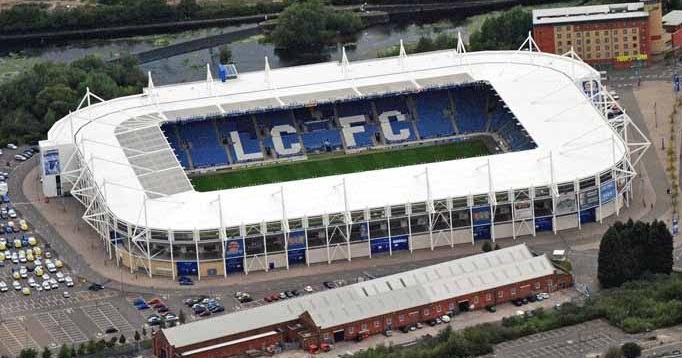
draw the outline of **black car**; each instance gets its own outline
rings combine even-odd
[[[408,333],[410,329],[410,327],[408,326],[404,326],[399,329],[404,333]]]
[[[528,302],[529,302],[527,298],[523,298],[521,301],[523,305],[528,304]]]
[[[299,290],[293,290],[290,292],[292,292],[294,296],[298,296],[302,294],[301,293]]]
[[[435,319],[431,319],[427,321],[427,324],[430,326],[434,326],[438,323],[437,322]]]
[[[285,296],[286,294],[287,298],[293,298],[294,296],[293,292],[291,291],[285,291]]]
[[[495,305],[491,305],[486,307],[486,310],[492,313],[495,313],[496,311],[496,307]]]
[[[332,289],[336,287],[334,283],[330,281],[324,281],[323,284],[323,286],[329,289]]]
[[[528,301],[531,302],[536,302],[537,300],[537,299],[536,295],[531,295],[527,297]]]
[[[207,307],[203,305],[198,305],[193,307],[193,310],[195,314],[199,314],[207,310]]]
[[[211,313],[215,313],[222,312],[226,309],[221,305],[217,305],[210,308]]]
[[[104,287],[103,285],[96,283],[92,283],[88,288],[88,290],[93,291],[98,291],[104,289]]]
[[[116,327],[110,327],[105,330],[106,335],[107,334],[116,333],[119,331]]]
[[[512,301],[513,304],[518,307],[523,305],[523,304],[522,300],[518,299],[516,299]]]

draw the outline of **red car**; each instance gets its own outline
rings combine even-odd
[[[264,300],[269,303],[272,302],[272,297],[270,296],[266,296],[265,295]]]
[[[280,295],[276,293],[274,295],[273,293],[270,297],[272,301],[278,301],[280,299]]]
[[[199,314],[200,317],[203,317],[211,315],[211,314],[210,310],[206,309],[208,310],[205,310],[200,313]]]

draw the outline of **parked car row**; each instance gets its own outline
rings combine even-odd
[[[543,301],[541,300],[549,299],[550,295],[548,293],[542,292],[544,293],[539,293],[530,295],[524,298],[516,299],[512,301],[513,304],[518,307],[529,303],[530,302]]]
[[[141,298],[138,298],[133,301],[133,305],[139,310],[146,310],[152,308],[157,312],[150,314],[147,318],[147,322],[150,326],[154,326],[161,325],[162,322],[168,323],[173,325],[180,319],[177,315],[171,311],[164,301],[157,297],[158,298],[153,298],[147,301]]]
[[[224,306],[222,305],[216,300],[212,298],[205,298],[200,301],[202,302],[194,303],[191,307],[194,314],[200,317],[204,317],[221,312],[224,312],[225,310]]]
[[[451,312],[447,314],[433,319],[428,319],[425,323],[431,326],[435,326],[444,323],[450,323],[453,315],[455,314]],[[416,322],[416,323],[409,325],[404,326],[399,329],[404,333],[408,333],[408,332],[423,328],[424,326],[422,322]],[[392,336],[392,330],[385,330],[384,335],[388,336]]]
[[[32,148],[24,150],[20,153],[14,155],[14,159],[21,162],[25,161],[29,159],[35,154],[39,152],[40,151],[36,148]],[[7,146],[9,150],[10,149],[14,150],[18,149],[16,145],[12,144],[8,144]]]

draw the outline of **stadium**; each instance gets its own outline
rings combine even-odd
[[[540,52],[531,37],[516,51],[466,52],[461,40],[456,49],[407,56],[403,48],[397,57],[350,62],[344,53],[340,61],[270,70],[266,58],[264,71],[237,73],[233,66],[220,67],[220,79],[214,80],[208,67],[206,81],[155,87],[150,74],[148,87],[141,94],[103,101],[89,89],[77,110],[56,122],[41,145],[42,186],[46,197],[71,195],[84,205],[83,219],[101,236],[110,258],[131,269],[158,276],[222,276],[369,257],[458,245],[581,227],[615,214],[631,200],[635,166],[650,143],[601,85],[600,74],[571,52],[563,56]]]

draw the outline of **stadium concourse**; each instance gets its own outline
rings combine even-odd
[[[617,213],[630,200],[634,167],[650,143],[601,86],[599,73],[571,53],[561,56],[539,52],[529,36],[524,50],[467,53],[460,41],[457,49],[414,55],[350,63],[344,55],[342,61],[271,70],[266,63],[264,71],[241,74],[224,82],[214,81],[209,70],[206,81],[155,87],[151,79],[142,94],[93,103],[99,97],[88,91],[77,111],[55,123],[41,147],[43,193],[49,197],[70,193],[87,208],[82,218],[98,232],[116,263],[153,276],[221,276],[366,257],[447,246],[575,228]],[[494,143],[493,154],[383,169],[205,192],[195,191],[187,173],[225,169],[236,173],[244,167],[305,161],[309,158],[355,156],[361,153],[450,144],[475,138],[486,138]]]

